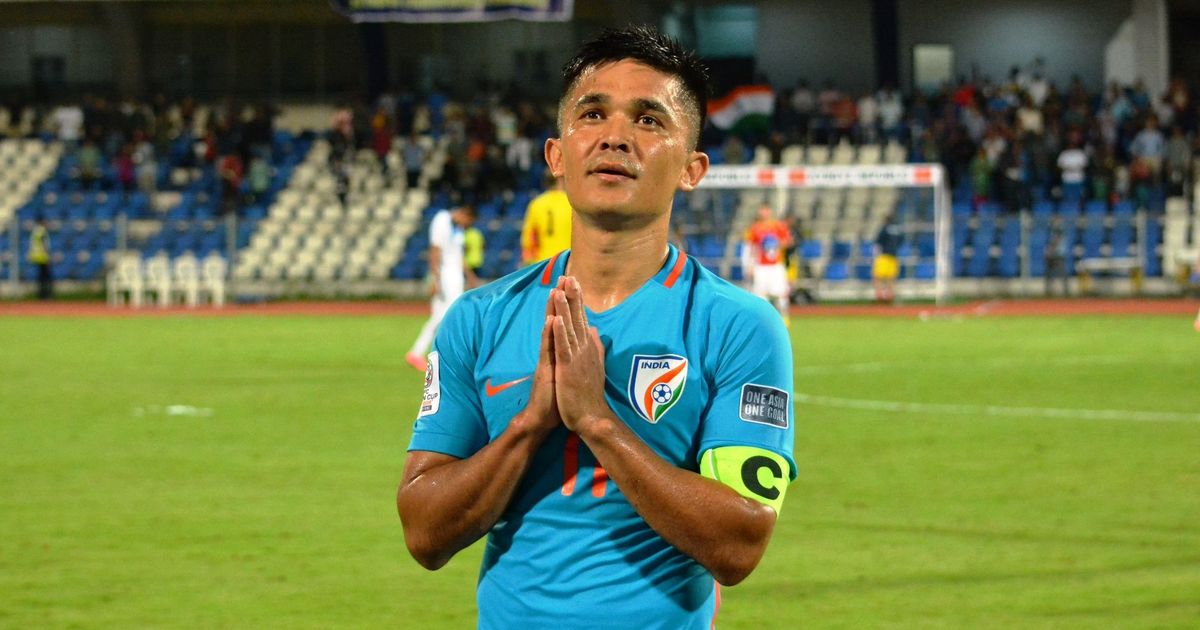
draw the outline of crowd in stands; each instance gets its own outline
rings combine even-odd
[[[129,98],[114,100],[98,95],[87,95],[78,101],[65,101],[52,107],[35,110],[33,129],[64,144],[64,158],[71,166],[71,176],[77,189],[152,193],[164,186],[181,187],[204,168],[212,168],[217,176],[215,190],[222,212],[234,212],[266,191],[271,182],[271,157],[275,110],[265,103],[247,107],[231,100],[216,108],[202,108],[191,97],[173,101],[160,94],[148,100]],[[15,124],[0,130],[0,134],[16,133]],[[22,117],[14,111],[8,117],[13,123]],[[170,164],[171,171],[159,167]]]
[[[400,153],[409,187],[416,186],[429,149],[416,140],[423,136],[431,136],[446,142],[446,158],[440,179],[432,184],[440,192],[452,192],[480,201],[519,190],[538,188],[543,167],[543,142],[554,133],[554,104],[529,100],[484,89],[468,102],[453,101],[438,91],[421,100],[409,92],[383,94],[371,108],[363,103],[339,106],[333,115],[328,132],[332,147],[331,162],[336,172],[342,169],[348,151],[369,148],[375,153],[382,168],[389,168],[387,157],[396,138],[401,139]]]
[[[721,147],[721,162],[748,162],[756,145],[764,145],[776,164],[787,145],[898,142],[905,146],[911,162],[943,162],[956,189],[967,190],[977,203],[992,202],[1014,211],[1046,197],[1146,201],[1156,190],[1178,195],[1188,182],[1190,162],[1199,145],[1197,105],[1188,86],[1176,79],[1164,95],[1150,95],[1141,84],[1108,87],[1101,93],[1090,93],[1077,78],[1064,88],[1045,78],[1041,69],[1015,69],[1002,81],[963,79],[932,94],[903,94],[891,88],[857,95],[839,89],[831,80],[816,90],[804,82],[778,92],[771,130],[739,137],[710,127],[702,137],[704,147]],[[40,111],[35,128],[52,133],[76,158],[75,171],[80,187],[151,191],[165,182],[158,165],[165,160],[176,166],[216,168],[223,210],[232,211],[269,185],[275,109],[266,103],[247,108],[231,101],[204,111],[189,97],[174,102],[161,95],[144,101],[93,96]],[[429,148],[414,140],[427,134],[447,142],[447,160],[433,188],[482,200],[513,191],[539,188],[544,140],[554,133],[556,105],[480,88],[470,100],[456,101],[439,92],[420,97],[408,91],[385,94],[373,103],[339,106],[328,128],[334,172],[342,170],[347,150],[372,149],[386,172],[395,139],[409,186],[416,185]]]
[[[1049,197],[1104,200],[1131,199],[1144,203],[1158,193],[1181,194],[1189,181],[1191,159],[1200,147],[1197,105],[1188,86],[1181,80],[1172,81],[1166,94],[1151,95],[1140,82],[1130,86],[1109,85],[1102,93],[1090,93],[1076,76],[1065,89],[1048,80],[1040,69],[1026,70],[1014,67],[1005,81],[962,79],[929,96],[918,91],[908,98],[889,88],[856,97],[827,82],[818,92],[801,80],[795,87],[778,93],[773,130],[762,140],[777,163],[784,147],[790,144],[896,141],[907,145],[911,162],[943,162],[955,187],[969,190],[976,203],[992,201],[1011,211],[1029,207],[1032,201]],[[735,162],[747,152],[742,138],[725,138],[725,159]]]

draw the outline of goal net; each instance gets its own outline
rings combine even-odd
[[[939,304],[947,301],[953,268],[950,199],[941,164],[893,164],[881,165],[779,166],[749,165],[713,165],[697,189],[676,199],[675,223],[690,254],[725,277],[737,281],[741,279],[740,249],[745,232],[763,203],[772,206],[777,217],[790,221],[797,238],[796,256],[798,275],[794,284],[807,289],[821,300],[867,300],[873,296],[871,274],[876,237],[891,213],[902,237],[897,256],[901,268],[896,290],[899,299],[935,299]]]

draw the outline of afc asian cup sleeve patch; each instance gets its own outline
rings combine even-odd
[[[744,421],[764,424],[787,430],[789,424],[790,393],[782,389],[750,383],[745,383],[742,388],[739,410],[739,417]]]
[[[435,351],[428,354],[423,397],[418,417],[423,417],[436,414],[440,407],[441,395],[440,384],[439,353]]]

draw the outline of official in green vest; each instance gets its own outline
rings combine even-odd
[[[48,300],[52,298],[53,288],[53,281],[50,266],[50,251],[51,247],[49,234],[44,218],[39,218],[31,233],[30,245],[27,258],[29,262],[37,267],[38,299],[43,300]]]
[[[484,262],[484,239],[481,231],[473,226],[465,230],[463,243],[464,255],[463,262],[468,288],[478,287],[481,283],[478,273]]]

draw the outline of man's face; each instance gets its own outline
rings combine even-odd
[[[472,226],[475,221],[475,215],[469,213],[460,209],[452,212],[451,216],[455,223],[464,229]]]
[[[561,178],[572,207],[581,212],[615,215],[658,215],[667,212],[677,189],[691,191],[707,171],[708,157],[692,149],[693,121],[681,82],[676,78],[634,61],[623,60],[594,67],[584,72],[564,100],[560,111],[561,137],[548,140],[545,149],[547,162],[552,173]]]

